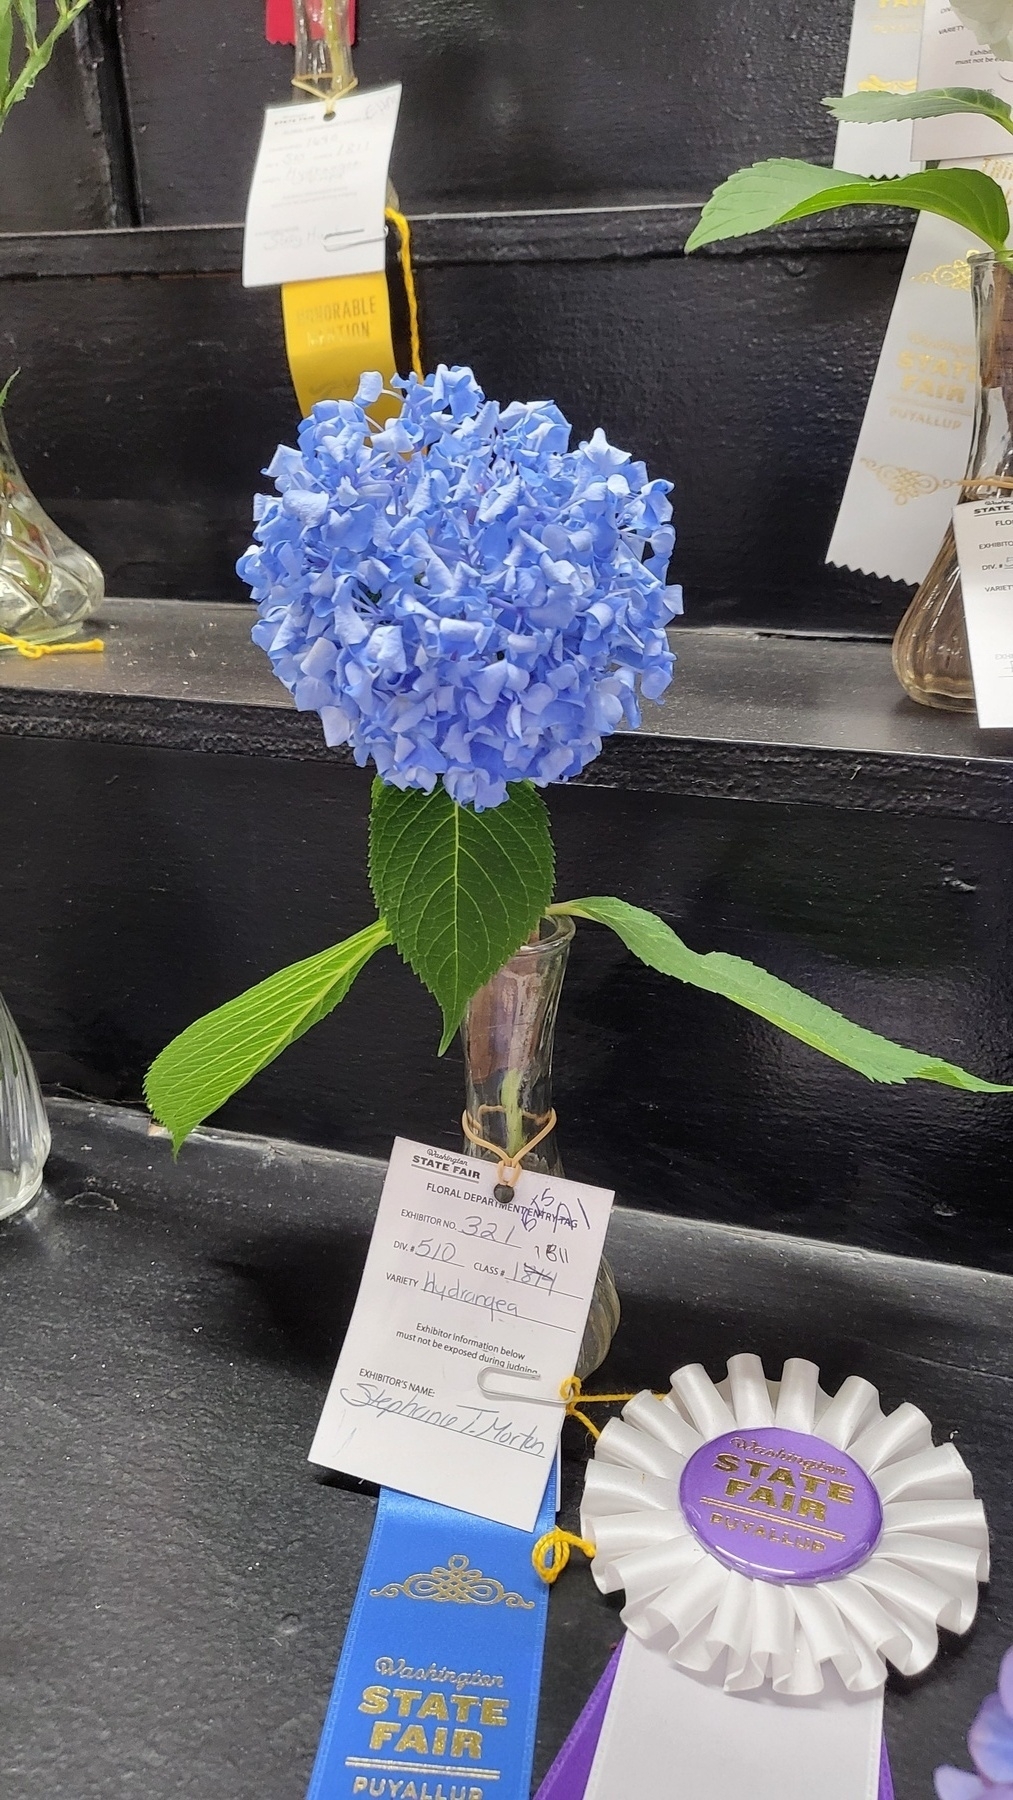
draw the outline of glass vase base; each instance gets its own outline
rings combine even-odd
[[[7,1171],[0,1171],[0,1223],[8,1221],[27,1209],[37,1197],[42,1187],[43,1175],[41,1169],[27,1185],[23,1183],[19,1184],[16,1176]]]

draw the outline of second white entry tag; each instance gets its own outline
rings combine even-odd
[[[612,1204],[611,1191],[524,1170],[508,1205],[494,1199],[498,1165],[407,1140],[395,1140],[356,1305],[310,1453],[310,1461],[519,1529],[533,1529],[564,1419],[560,1387],[575,1370]]]
[[[958,505],[954,511],[954,532],[960,564],[963,603],[979,727],[986,729],[1013,728],[1013,499],[971,502]]]

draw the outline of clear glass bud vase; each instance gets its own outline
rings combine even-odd
[[[11,449],[3,413],[0,409],[0,632],[40,642],[69,638],[104,596],[104,580],[100,566],[49,518],[26,483]]]
[[[0,995],[0,1220],[7,1219],[28,1205],[38,1192],[51,1145],[50,1128],[33,1064],[8,1008]]]
[[[467,1112],[479,1135],[512,1156],[544,1128],[552,1112],[552,1062],[557,1011],[574,926],[571,918],[544,917],[540,923],[538,940],[526,943],[470,1003],[461,1031],[465,1055]],[[620,1306],[611,1269],[603,1257],[599,1270],[576,1373],[584,1378],[603,1362],[619,1323]],[[549,1175],[563,1175],[555,1128],[522,1160],[522,1166]],[[492,1161],[492,1153],[465,1142],[466,1153]]]
[[[974,711],[974,695],[964,618],[959,567],[951,523],[930,570],[915,595],[898,628],[893,643],[893,665],[898,679],[907,693],[918,702],[941,709],[965,712]],[[1013,270],[993,254],[979,254],[969,257],[979,366],[974,429],[965,481],[981,483],[980,487],[965,485],[960,498],[984,498],[996,490],[989,487],[989,476],[1010,477],[1013,465]]]

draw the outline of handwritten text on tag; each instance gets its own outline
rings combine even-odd
[[[511,1205],[495,1201],[496,1165],[398,1138],[391,1157],[356,1305],[310,1454],[313,1462],[522,1529],[532,1530],[558,1441],[563,1415],[559,1387],[575,1370],[613,1198],[609,1191],[525,1170]]]
[[[381,271],[384,266],[384,214],[388,173],[402,90],[397,83],[387,88],[357,93],[339,101],[328,117],[324,102],[300,102],[268,108],[248,200],[244,240],[243,282],[246,287],[272,285]]]

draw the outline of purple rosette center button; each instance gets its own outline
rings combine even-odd
[[[882,1505],[871,1479],[854,1459],[817,1437],[770,1426],[736,1430],[705,1443],[688,1461],[680,1480],[680,1502],[688,1526],[707,1551],[726,1566],[752,1578],[780,1584],[814,1583],[840,1578],[868,1560],[884,1529]]]

